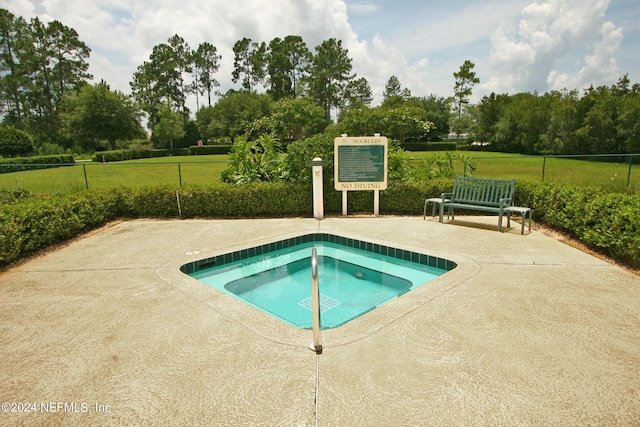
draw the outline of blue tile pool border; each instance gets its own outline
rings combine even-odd
[[[378,254],[409,261],[447,271],[454,269],[458,265],[454,262],[446,259],[410,251],[339,236],[327,233],[312,233],[253,247],[198,260],[184,264],[179,268],[184,274],[191,274],[206,269],[223,265],[255,256],[298,245],[313,242],[328,242],[359,249]]]

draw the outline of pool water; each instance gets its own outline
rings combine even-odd
[[[182,271],[212,287],[228,294],[284,322],[297,327],[312,329],[311,284],[311,250],[315,247],[318,254],[318,274],[322,329],[336,328],[438,277],[455,267],[455,263],[442,259],[384,246],[319,233],[313,238],[304,238],[297,242],[283,241],[264,247],[235,252],[230,256],[225,255],[183,266]]]

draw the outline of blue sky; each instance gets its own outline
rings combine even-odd
[[[311,49],[330,37],[341,39],[353,60],[354,72],[368,79],[375,96],[374,104],[380,102],[385,83],[393,75],[416,96],[451,96],[453,92],[454,74],[466,59],[471,60],[481,81],[474,89],[475,100],[490,92],[505,93],[585,88],[591,85],[611,85],[626,73],[633,83],[640,83],[640,4],[637,0],[453,0],[445,1],[405,0],[135,0],[0,0],[1,7],[27,19],[36,16],[46,22],[56,19],[79,32],[79,36],[91,49],[90,70],[96,81],[104,79],[115,89],[129,92],[129,82],[136,67],[148,58],[153,46],[165,42],[174,34],[180,34],[193,49],[206,40],[215,45],[222,56],[221,68],[217,76],[223,92],[240,86],[231,82],[234,42],[244,37],[267,42],[274,38],[294,34],[301,35]]]

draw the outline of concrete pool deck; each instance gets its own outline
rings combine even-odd
[[[15,403],[0,412],[0,426],[17,425],[185,425],[305,425],[374,426],[429,425],[638,425],[640,421],[640,277],[535,231],[521,236],[519,223],[503,233],[496,232],[496,217],[460,217],[448,224],[420,217],[355,217],[341,218],[154,221],[148,220],[114,223],[67,245],[0,274],[0,402]],[[429,283],[339,328],[323,332],[325,350],[319,357],[308,349],[313,333],[288,326],[183,274],[177,269],[186,262],[313,232],[327,232],[455,260],[459,267]]]

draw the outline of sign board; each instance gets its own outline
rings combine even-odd
[[[387,189],[387,171],[388,145],[387,138],[382,136],[364,137],[344,137],[334,138],[334,164],[335,176],[334,185],[337,191],[382,190]]]

